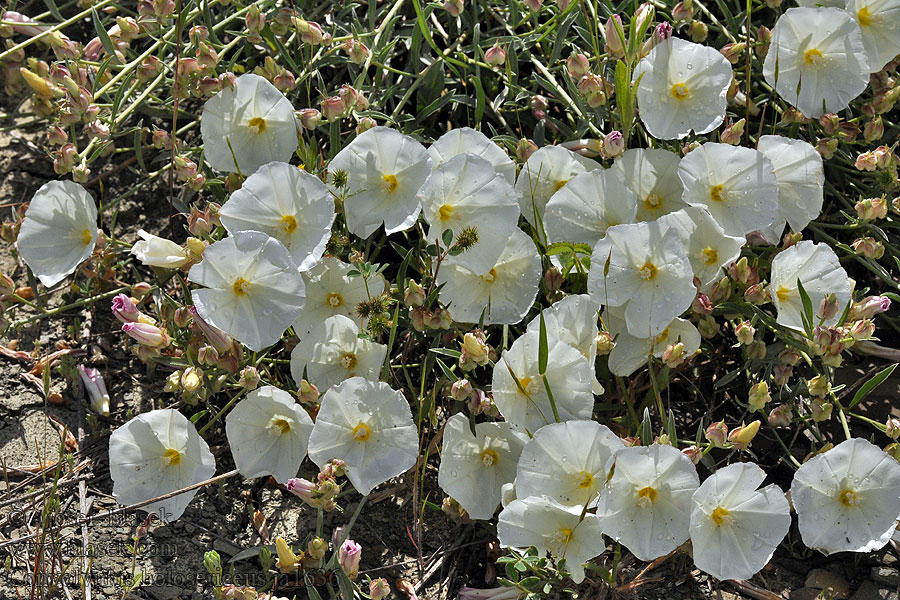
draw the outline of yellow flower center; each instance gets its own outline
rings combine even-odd
[[[584,489],[591,487],[594,479],[592,474],[585,471],[583,471],[578,474],[581,478],[581,480],[577,487]]]
[[[868,7],[869,6],[865,6],[859,10],[857,14],[857,18],[860,26],[868,26],[871,24],[872,16]]]
[[[856,492],[852,490],[848,489],[843,489],[839,495],[839,500],[844,506],[849,507],[853,507],[858,505],[859,503]]]
[[[493,283],[496,279],[497,275],[496,271],[493,267],[487,274],[480,276],[482,280],[488,283]]]
[[[285,434],[291,431],[291,424],[286,420],[282,418],[274,418],[270,426],[274,429],[277,429],[281,434]]]
[[[530,397],[534,393],[536,386],[535,381],[530,377],[526,376],[519,379],[518,382],[521,389],[520,394],[523,390],[525,395]]]
[[[647,261],[639,270],[640,276],[642,279],[647,281],[652,280],[656,277],[658,270],[656,266],[651,262]]]
[[[337,293],[331,293],[327,295],[326,300],[327,305],[332,308],[337,308],[343,305],[343,299],[341,295]]]
[[[719,184],[714,186],[710,190],[710,198],[712,201],[721,202],[726,201],[728,193],[725,189],[723,185]]]
[[[647,208],[655,210],[659,208],[662,204],[662,199],[658,194],[651,193],[645,198],[644,203]]]
[[[688,87],[683,83],[677,83],[672,86],[671,91],[671,95],[678,100],[683,100],[688,97],[690,93]]]
[[[162,457],[169,466],[177,466],[181,461],[182,457],[182,453],[177,450],[172,448],[168,448]]]
[[[496,465],[499,460],[498,453],[494,450],[489,448],[482,451],[480,456],[482,464],[485,466],[492,466]]]
[[[819,67],[823,65],[824,61],[824,57],[821,51],[815,48],[813,48],[806,51],[804,55],[804,60],[807,64],[815,67]]]
[[[382,178],[385,183],[386,188],[389,193],[393,193],[397,189],[398,185],[398,181],[396,176],[392,174],[387,175],[383,175]]]
[[[776,296],[780,302],[787,302],[790,298],[792,293],[791,290],[782,285],[778,289],[776,292]]]
[[[353,430],[353,437],[358,441],[367,441],[371,434],[371,430],[369,426],[364,423],[359,423]]]
[[[701,252],[702,258],[704,263],[708,265],[718,264],[718,253],[714,248],[710,247],[705,247]]]
[[[560,180],[556,181],[554,187],[556,192],[557,191],[558,191],[567,184],[568,180]]]
[[[249,290],[251,286],[250,282],[249,282],[242,278],[238,278],[233,285],[233,290],[236,295],[241,296],[246,294]]]
[[[259,117],[255,117],[250,119],[248,125],[249,128],[253,133],[260,134],[264,132],[266,128],[266,122],[264,118]]]
[[[643,488],[638,491],[638,506],[645,507],[655,502],[658,495],[658,493],[656,489],[650,486],[648,486]]]
[[[573,534],[573,529],[569,528],[562,528],[558,531],[562,541],[567,544],[572,540]]]
[[[729,511],[723,507],[719,506],[714,510],[710,516],[717,526],[720,526],[731,520],[730,519]]]
[[[448,204],[445,204],[440,207],[439,212],[439,218],[443,221],[447,220],[451,218],[454,212],[454,207]]]
[[[654,337],[654,343],[657,344],[667,339],[670,331],[670,327],[666,327],[661,333]]]
[[[82,244],[86,246],[90,244],[93,240],[93,236],[89,229],[86,229],[81,232],[80,236],[80,240]]]
[[[341,363],[344,368],[348,370],[354,369],[358,365],[358,360],[355,354],[351,353],[344,353],[341,357]]]
[[[281,218],[281,228],[283,232],[289,234],[293,233],[296,229],[298,224],[296,218],[291,215],[286,215]]]

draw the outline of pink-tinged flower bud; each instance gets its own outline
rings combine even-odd
[[[655,8],[651,3],[645,2],[639,6],[634,15],[637,30],[642,29],[648,21],[652,21],[655,15]]]
[[[691,306],[692,312],[701,315],[707,315],[711,314],[713,310],[713,306],[708,296],[705,294],[700,293],[694,299]]]
[[[757,29],[757,43],[754,48],[756,54],[760,61],[764,61],[767,55],[772,37],[772,30],[762,25]]]
[[[890,309],[891,301],[887,296],[869,296],[857,302],[854,303],[851,309],[850,318],[855,320],[858,319],[870,319],[876,315],[885,312]]]
[[[546,289],[548,293],[558,292],[561,288],[564,280],[562,273],[555,267],[551,266],[544,274],[543,280]]]
[[[52,125],[48,131],[47,135],[49,143],[56,146],[60,146],[68,142],[68,136],[67,132],[57,125]]]
[[[890,417],[886,420],[885,427],[885,432],[891,439],[896,440],[900,437],[900,418],[894,417]]]
[[[86,391],[90,399],[91,408],[98,413],[105,416],[110,414],[109,406],[110,400],[103,378],[98,370],[94,368],[78,365],[77,369]]]
[[[290,71],[284,70],[274,77],[272,81],[274,86],[279,90],[283,92],[288,92],[292,90],[296,87],[296,80],[294,75]]]
[[[449,329],[452,323],[452,319],[448,310],[440,308],[436,308],[430,315],[430,320],[427,324],[429,328],[437,330],[438,329],[445,330]]]
[[[854,165],[857,170],[864,171],[875,171],[878,166],[878,157],[872,152],[865,152],[858,155]]]
[[[831,386],[826,377],[822,375],[818,375],[806,381],[808,391],[812,396],[825,397],[831,390]]]
[[[314,130],[322,122],[322,113],[318,110],[314,108],[304,108],[297,112],[302,127],[309,130]]]
[[[152,348],[165,348],[169,343],[169,337],[164,330],[156,326],[144,323],[136,322],[130,322],[122,324],[122,331],[127,334],[142,345]]]
[[[838,140],[834,138],[823,138],[818,140],[816,147],[817,152],[826,160],[828,160],[832,158],[838,146]]]
[[[544,0],[523,0],[523,4],[533,12],[538,12],[542,6]]]
[[[742,41],[737,43],[731,43],[727,44],[720,49],[720,53],[732,64],[737,64],[741,59],[746,48],[746,44]]]
[[[590,66],[589,59],[583,53],[572,53],[566,61],[566,67],[569,74],[572,79],[577,81],[590,72]]]
[[[538,150],[538,148],[534,141],[527,138],[523,138],[518,141],[516,148],[516,156],[523,162],[527,160],[532,154]]]
[[[875,330],[875,325],[870,319],[864,319],[863,320],[855,321],[849,329],[849,336],[855,341],[862,341],[870,339],[874,336]]]
[[[745,124],[746,120],[743,118],[738,121],[728,126],[720,135],[721,142],[733,145],[739,145],[744,132]]]
[[[719,333],[721,328],[719,324],[712,315],[708,315],[698,321],[697,328],[701,335],[705,339],[712,339]]]
[[[824,319],[827,320],[834,319],[842,308],[836,294],[830,293],[824,297],[820,303],[818,315]]]
[[[113,299],[111,308],[114,315],[121,323],[137,322],[141,322],[149,324],[154,324],[153,320],[149,317],[143,314],[137,307],[132,298],[124,294],[118,294]]]
[[[287,490],[312,506],[315,499],[316,484],[303,478],[291,478],[286,482],[285,486]]]
[[[602,147],[603,151],[603,156],[606,158],[615,158],[622,154],[624,150],[624,138],[621,132],[614,130],[606,135],[604,138]]]
[[[161,150],[166,149],[171,151],[172,145],[172,140],[167,131],[159,129],[157,129],[152,132],[151,141],[154,148]]]
[[[209,32],[207,27],[202,25],[195,25],[190,28],[189,33],[189,39],[192,44],[198,44],[207,40],[209,36]]]
[[[505,64],[506,60],[506,52],[497,43],[485,52],[484,59],[486,63],[493,66],[497,66]]]
[[[467,403],[467,408],[473,416],[477,416],[481,414],[489,414],[491,410],[492,406],[491,400],[482,390],[475,388],[472,392]]]
[[[466,402],[472,394],[473,388],[470,382],[466,379],[459,379],[451,385],[450,395],[455,401]]]
[[[607,21],[605,27],[605,32],[606,52],[613,58],[620,58],[624,57],[624,47],[618,31],[620,28],[623,32],[621,17],[617,14],[613,14]]]
[[[324,45],[330,42],[331,36],[325,33],[320,25],[314,22],[306,22],[306,27],[297,27],[301,32],[301,40],[312,45]],[[296,19],[296,22],[304,22],[300,19]]]
[[[346,113],[346,107],[343,100],[340,96],[331,96],[322,101],[322,108],[321,112],[325,119],[329,121],[340,118]]]
[[[845,141],[849,143],[853,143],[860,133],[859,127],[853,123],[845,123],[847,122],[839,124],[837,132],[837,137],[841,140]]]
[[[70,142],[65,144],[56,150],[53,166],[56,173],[61,175],[66,174],[71,172],[74,166],[74,162],[78,155],[75,145]]]
[[[223,586],[221,591],[223,600],[258,600],[258,593],[255,588],[247,586],[236,586],[232,584],[228,584]]]
[[[241,370],[238,382],[245,390],[252,391],[258,387],[260,380],[260,376],[258,370],[252,366],[246,366]]]
[[[377,122],[373,118],[369,117],[363,117],[357,125],[356,130],[357,135],[359,135],[377,126]]]
[[[713,445],[717,447],[721,447],[725,444],[728,434],[728,428],[723,421],[710,424],[706,429],[704,433],[705,438]]]
[[[266,19],[265,15],[261,13],[259,7],[255,4],[251,4],[245,19],[245,23],[248,30],[252,33],[258,34],[265,26]]]
[[[208,344],[205,344],[199,348],[197,358],[198,363],[204,366],[212,366],[216,364],[220,358],[218,353],[214,347]]]
[[[728,278],[723,278],[714,284],[708,293],[710,303],[714,306],[726,300],[731,296],[732,288],[732,280]],[[732,270],[730,269],[736,265],[731,265],[728,270]]]
[[[824,132],[829,135],[833,135],[837,131],[841,121],[840,116],[834,113],[826,113],[819,118],[819,122],[822,127]]]
[[[197,50],[196,57],[197,63],[201,66],[213,70],[218,62],[218,53],[214,48],[204,42],[201,42]]]
[[[418,332],[424,332],[426,328],[426,319],[430,320],[430,315],[427,310],[422,307],[417,307],[410,309],[409,317],[414,329]]]
[[[792,412],[790,406],[783,404],[778,406],[777,406],[771,410],[767,419],[769,424],[774,427],[787,427],[791,425],[792,419]]]
[[[748,345],[753,343],[756,331],[749,321],[741,321],[735,329],[735,334],[739,343],[743,345]]]
[[[231,336],[206,322],[198,313],[196,307],[190,306],[190,312],[193,317],[194,323],[203,334],[207,340],[221,355],[227,353],[231,350],[233,341]]]
[[[866,220],[882,219],[887,216],[888,208],[886,198],[882,197],[872,198],[864,199],[856,203],[855,207],[859,218]]]
[[[773,381],[777,387],[782,387],[788,384],[793,373],[793,367],[788,365],[776,365],[773,369]]]
[[[880,115],[865,123],[863,134],[864,139],[868,142],[873,142],[881,139],[884,134],[884,127],[882,118]]]
[[[761,424],[760,420],[756,420],[746,425],[743,424],[729,432],[728,439],[736,449],[744,450],[748,447],[758,432]]]
[[[681,341],[674,344],[669,344],[664,351],[661,358],[662,362],[669,368],[675,368],[683,364],[686,358],[686,353],[684,345]]]
[[[833,404],[817,398],[812,398],[809,403],[810,413],[811,417],[814,422],[821,422],[829,420],[832,415]]]
[[[381,600],[389,595],[391,591],[391,588],[386,579],[382,578],[377,578],[369,581],[369,595],[372,600]]]
[[[445,0],[443,4],[443,8],[453,17],[459,17],[464,9],[464,0]]]
[[[693,445],[686,448],[682,449],[682,453],[689,458],[694,465],[698,465],[703,455],[703,452],[701,448],[695,445]]]
[[[677,22],[686,22],[691,20],[693,16],[693,4],[692,0],[684,0],[677,3],[673,9],[672,14],[673,19]]]
[[[341,546],[339,550],[339,563],[342,569],[347,575],[349,579],[354,580],[358,575],[362,549],[362,546],[352,540],[348,539]]]
[[[761,282],[750,286],[745,290],[744,299],[754,305],[761,305],[770,302],[771,298],[769,290],[765,283]]]
[[[701,21],[694,20],[688,28],[688,34],[691,40],[696,43],[702,43],[708,38],[708,26]]]
[[[764,341],[755,341],[747,345],[747,359],[762,359],[766,357],[767,347]]]
[[[852,244],[852,247],[857,254],[875,260],[880,259],[884,254],[884,247],[882,243],[871,237],[857,238]]]
[[[471,370],[478,366],[482,366],[488,363],[490,349],[485,340],[484,333],[479,330],[472,332],[468,332],[464,335],[463,340],[460,344],[461,348],[461,355],[459,359],[460,368],[465,371]]]
[[[344,50],[348,55],[353,63],[360,65],[365,63],[370,53],[368,47],[360,41],[355,39],[349,39],[344,42],[342,46]]]
[[[771,395],[769,391],[769,387],[767,382],[760,382],[750,387],[748,398],[748,405],[750,410],[754,411],[763,409],[767,403],[771,401]]]

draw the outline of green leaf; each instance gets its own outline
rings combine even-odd
[[[811,300],[802,283],[798,277],[797,282],[798,290],[803,307],[803,311],[801,314],[804,329],[808,337],[812,338],[813,328],[813,309]]]
[[[643,413],[642,430],[641,435],[642,445],[647,446],[651,445],[653,442],[653,436],[652,425],[649,408],[645,408]]]
[[[120,62],[115,52],[116,50],[115,46],[111,40],[106,30],[102,24],[96,10],[92,10],[92,20],[98,36],[106,52],[113,62]]]
[[[345,572],[340,568],[335,570],[335,572],[338,582],[341,594],[342,600],[354,600],[354,586]]]
[[[442,241],[445,247],[450,247],[453,243],[453,232],[451,229],[447,229],[442,232]]]
[[[451,382],[455,382],[458,378],[450,369],[441,359],[436,359],[436,362],[443,372],[445,377]]]
[[[866,382],[860,388],[855,394],[851,402],[847,408],[848,410],[853,408],[860,402],[866,398],[866,396],[887,379],[893,372],[900,363],[896,363],[886,368],[875,375]]]
[[[546,373],[548,358],[548,341],[547,332],[544,315],[542,310],[539,317],[540,321],[539,336],[539,372],[542,376]]]

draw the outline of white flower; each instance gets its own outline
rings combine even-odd
[[[344,171],[347,176],[346,198],[343,204],[348,231],[362,238],[368,238],[383,222],[387,235],[413,227],[422,206],[417,193],[432,172],[431,161],[424,147],[412,138],[389,128],[377,126],[361,134],[337,154],[327,168],[332,176],[337,171]]]
[[[272,162],[262,166],[252,175],[245,180],[241,188],[235,191],[220,210],[221,222],[229,233],[248,230],[260,231],[278,240],[287,248],[298,267],[306,272],[321,258],[331,233],[331,226],[335,216],[334,203],[326,186],[316,177],[297,167],[281,162]]]
[[[541,274],[540,257],[531,238],[520,230],[515,229],[500,256],[492,268],[479,274],[459,264],[456,257],[451,256],[443,261],[436,275],[437,285],[444,284],[439,294],[442,303],[449,306],[450,313],[455,321],[463,323],[478,323],[484,311],[484,324],[512,324],[520,322],[531,308],[538,291]]]
[[[132,504],[146,501],[209,479],[215,471],[215,460],[206,443],[198,434],[193,424],[177,410],[161,409],[140,414],[115,430],[110,437],[109,446],[110,475],[113,481],[113,494],[120,504]],[[158,514],[163,521],[170,522],[180,517],[198,490],[196,489],[162,501],[154,502],[140,509],[152,514]]]
[[[45,286],[51,287],[75,271],[79,265],[92,254],[97,240],[97,210],[93,199],[81,185],[70,181],[49,181],[36,191],[26,211],[16,242],[18,252],[26,264]]]
[[[525,445],[517,467],[515,482],[517,494],[523,497],[546,495],[567,506],[593,506],[606,482],[607,474],[606,467],[609,460],[616,451],[624,447],[623,443],[608,427],[590,420],[550,423],[536,431],[533,438]]]
[[[873,74],[882,70],[885,65],[896,57],[900,52],[900,2],[896,0],[847,0],[846,9],[860,27],[863,45],[867,53],[869,69]],[[843,2],[840,7],[844,9]]]
[[[675,153],[662,149],[647,149],[639,148],[625,151],[612,165],[612,169],[617,170],[621,173],[626,185],[637,195],[637,221],[652,221],[663,215],[678,210],[686,205],[682,198],[683,186],[678,176],[677,171],[681,158]]]
[[[441,136],[428,149],[428,153],[432,159],[435,170],[454,157],[463,153],[474,154],[486,160],[492,164],[496,172],[503,176],[511,185],[515,183],[516,173],[516,167],[514,162],[504,150],[480,132],[468,127],[464,127],[451,130]]]
[[[687,540],[689,536],[690,497],[699,486],[699,478],[692,462],[687,456],[672,446],[655,444],[644,447],[625,447],[614,454],[614,472],[602,494],[598,513],[604,533],[627,547],[639,560],[649,561],[669,553]]]
[[[736,463],[720,469],[707,479],[693,494],[690,521],[690,535],[693,547],[694,562],[697,567],[720,580],[747,580],[763,568],[771,558],[777,546],[787,534],[791,521],[789,504],[782,490],[773,484],[761,489],[757,489],[767,475],[760,467],[752,463]]]
[[[423,203],[423,215],[429,226],[427,241],[441,240],[444,231],[450,229],[455,240],[464,229],[473,228],[477,231],[477,242],[455,257],[455,263],[478,273],[484,273],[491,269],[504,249],[518,223],[519,209],[514,188],[504,177],[497,173],[489,162],[473,154],[463,153],[449,159],[435,171],[419,192]]]
[[[584,563],[604,552],[606,548],[597,516],[589,513],[581,517],[582,507],[561,505],[550,498],[532,496],[510,502],[498,516],[497,535],[502,546],[524,549],[535,545],[541,552],[549,552],[556,560],[566,558],[566,565],[574,582],[579,583],[584,580]]]
[[[671,321],[689,307],[695,295],[692,269],[679,235],[675,229],[655,221],[615,226],[609,229],[606,236],[594,247],[588,279],[588,292],[596,304],[624,308],[628,332],[637,337],[650,337],[660,334]]]
[[[385,284],[383,277],[379,275],[366,281],[360,276],[351,277],[350,273],[356,269],[352,266],[335,257],[325,256],[313,268],[302,273],[306,294],[306,301],[301,313],[293,324],[296,333],[302,337],[331,316],[341,314],[358,322],[362,322],[355,311],[358,304],[384,292]]]
[[[545,206],[551,197],[577,175],[601,167],[599,163],[559,146],[545,146],[534,152],[524,164],[518,176],[515,186],[521,213],[529,223],[535,224],[535,214],[543,220]]]
[[[137,233],[141,239],[132,246],[131,253],[146,266],[174,269],[181,267],[191,260],[184,247],[170,240],[150,234],[141,228]]]
[[[516,430],[534,432],[545,425],[556,421],[551,403],[539,369],[539,333],[531,331],[519,337],[502,356],[494,367],[491,387],[498,410]],[[590,418],[593,405],[593,397],[591,384],[593,369],[586,358],[575,348],[553,336],[548,336],[548,361],[545,375],[555,402],[560,421]]]
[[[725,275],[723,268],[739,258],[741,250],[746,238],[727,235],[705,207],[689,206],[688,207],[661,217],[660,221],[676,229],[681,236],[695,277],[701,281],[701,291],[705,292]]]
[[[309,440],[309,457],[320,467],[336,457],[346,462],[347,478],[361,494],[368,495],[374,487],[406,471],[415,464],[418,456],[418,435],[408,403],[401,392],[393,390],[387,383],[369,381],[361,377],[353,377],[329,389],[323,396],[316,422]]]
[[[235,338],[254,351],[258,351],[277,342],[283,333],[300,313],[304,303],[304,284],[301,275],[286,248],[274,238],[254,230],[236,233],[207,247],[201,262],[191,268],[187,279],[206,287],[192,291],[193,303],[204,320]]]
[[[608,365],[611,372],[615,375],[626,377],[647,363],[650,354],[660,359],[668,346],[678,343],[683,343],[685,356],[689,357],[696,353],[701,343],[701,336],[696,327],[686,319],[676,318],[658,335],[647,338],[639,338],[629,334],[621,309],[609,307],[603,315],[608,331],[615,339],[615,344],[608,357]]]
[[[468,420],[460,413],[447,420],[444,430],[438,481],[441,488],[461,505],[473,519],[491,519],[500,502],[502,485],[513,482],[516,474],[516,465],[524,443],[521,435],[512,431],[508,423],[480,423],[475,425],[475,435],[471,432]]]
[[[763,72],[766,82],[773,87],[779,95],[809,118],[817,118],[826,113],[837,112],[847,107],[852,100],[861,94],[868,84],[870,70],[859,26],[848,13],[837,8],[828,7],[806,8],[789,8],[775,23],[769,49],[764,62]]]
[[[824,325],[830,326],[836,323],[844,307],[850,302],[852,295],[852,286],[849,278],[833,250],[826,243],[817,244],[807,240],[798,243],[776,255],[772,262],[771,280],[770,285],[772,299],[777,311],[777,322],[784,326],[803,331],[803,305],[797,281],[801,282],[812,303],[814,326],[819,324],[820,317],[818,313],[821,302],[830,293],[836,294],[841,309],[838,314],[824,321]]]
[[[611,169],[596,169],[576,176],[550,198],[546,205],[544,217],[544,227],[548,242],[562,242],[585,243],[592,246],[603,237],[610,226],[634,222],[637,209],[637,199],[634,193],[626,187],[621,172]]]
[[[207,101],[204,106],[201,121],[201,129],[205,159],[213,169],[228,172],[241,172],[246,176],[251,174],[264,164],[274,161],[288,162],[298,146],[297,126],[292,105],[282,93],[266,79],[254,74],[245,74],[235,79],[234,87],[227,87]]]
[[[846,3],[845,0],[797,0],[796,2],[798,6],[815,8],[814,7],[822,6],[840,8],[844,8]]]
[[[707,142],[686,155],[679,164],[678,174],[684,186],[684,200],[692,206],[705,206],[727,235],[734,236],[743,236],[772,224],[778,214],[778,189],[773,165],[761,152],[749,148],[732,146],[728,144]]]
[[[900,464],[877,447],[860,437],[845,441],[804,463],[795,474],[791,487],[791,499],[798,516],[799,529],[804,544],[827,555],[841,551],[868,552],[879,550],[892,538],[900,509]]]
[[[270,474],[278,483],[285,483],[288,479],[295,477],[307,451],[308,440],[313,427],[312,419],[288,392],[271,386],[265,386],[251,392],[233,407],[226,417],[226,435],[237,468],[246,479]]]
[[[651,135],[660,139],[685,138],[692,130],[697,134],[709,133],[724,121],[726,105],[726,94],[732,79],[731,65],[723,55],[712,47],[693,43],[676,37],[671,37],[657,45],[638,63],[633,75],[633,81],[638,82],[637,97],[640,118]]]
[[[773,165],[778,191],[779,211],[794,232],[800,232],[814,219],[818,217],[822,209],[825,177],[822,158],[812,145],[805,141],[792,139],[775,135],[767,135],[759,138],[757,148]]]
[[[309,335],[304,336],[291,353],[290,363],[292,378],[299,384],[306,370],[306,378],[322,391],[350,377],[360,376],[370,380],[378,380],[380,371],[387,349],[385,345],[373,342],[359,337],[360,329],[354,321],[343,315],[335,315],[328,318],[312,330]]]

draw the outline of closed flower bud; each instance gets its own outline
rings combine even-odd
[[[208,323],[200,316],[195,307],[191,306],[190,310],[194,323],[201,331],[212,346],[218,351],[220,355],[227,353],[231,350],[233,340],[229,335]]]
[[[339,96],[331,96],[322,101],[322,108],[321,112],[325,119],[329,121],[342,117],[345,113],[346,109],[343,99]]]
[[[773,369],[773,380],[777,387],[781,387],[787,385],[792,375],[793,367],[789,365],[778,364]]]
[[[855,321],[849,329],[849,334],[854,341],[862,341],[867,340],[873,337],[875,330],[875,325],[870,319],[864,319],[863,320]]]
[[[819,375],[807,381],[807,388],[809,393],[814,396],[823,397],[827,395],[831,390],[831,386],[826,377],[822,375]]]
[[[868,237],[858,238],[852,243],[852,247],[856,253],[862,256],[873,259],[880,259],[884,254],[884,247],[881,242],[867,236]]]
[[[765,358],[767,346],[764,341],[755,341],[747,346],[747,355],[748,359],[760,360]]]
[[[705,294],[699,293],[692,302],[691,311],[699,315],[708,315],[712,313],[713,307],[708,296]]]
[[[213,366],[219,361],[219,355],[215,348],[209,344],[205,344],[199,348],[197,361],[204,366]]]
[[[181,389],[188,394],[193,394],[201,387],[203,380],[203,372],[199,369],[195,367],[189,367],[183,371],[181,377]]]
[[[219,554],[214,550],[205,552],[203,559],[203,563],[204,567],[209,574],[214,576],[221,576],[222,570],[221,560]]]
[[[748,398],[748,405],[750,410],[754,411],[763,409],[767,403],[771,401],[771,396],[769,390],[768,382],[760,382],[750,387]]]
[[[708,26],[701,21],[694,20],[688,28],[688,34],[691,40],[695,43],[702,43],[708,38]]]
[[[835,133],[841,123],[840,116],[834,113],[826,113],[819,118],[819,122],[826,134],[831,135]]]
[[[768,418],[768,423],[774,427],[785,427],[790,426],[792,419],[792,413],[791,408],[787,405],[783,404],[775,407],[770,412]]]
[[[850,319],[870,319],[876,315],[888,311],[891,305],[891,300],[885,296],[869,296],[857,302],[853,303],[850,314]]]
[[[712,315],[707,315],[698,322],[697,327],[702,337],[706,339],[711,339],[718,335],[720,328],[719,324]]]
[[[619,14],[614,14],[606,21],[605,30],[606,52],[613,58],[620,58],[624,57],[624,46],[617,30],[622,29],[622,22]]]
[[[483,332],[478,331],[474,332],[467,332],[464,336],[461,348],[460,365],[465,371],[464,362],[471,369],[476,365],[481,366],[487,364],[489,348],[485,341]]]
[[[771,301],[769,290],[765,283],[762,282],[751,285],[745,290],[744,299],[754,305],[761,305]]]
[[[382,578],[377,578],[369,581],[369,595],[372,600],[381,600],[389,595],[391,591],[391,588],[386,579]]]
[[[732,43],[727,44],[720,49],[720,53],[732,64],[737,64],[740,60],[746,48],[746,43],[742,42]]]
[[[882,118],[880,115],[866,122],[864,127],[863,134],[864,139],[869,142],[873,142],[881,139],[884,134],[884,127]]]
[[[318,404],[319,394],[318,388],[305,379],[302,379],[298,388],[298,399],[300,403],[309,406],[315,406]]]
[[[744,133],[745,119],[743,118],[729,126],[720,135],[721,142],[733,145],[739,145],[742,137]]]
[[[484,57],[486,63],[493,66],[497,66],[505,64],[506,60],[506,53],[497,43],[485,52]]]
[[[728,441],[732,443],[737,449],[746,449],[757,434],[761,424],[760,420],[756,420],[746,425],[742,424],[741,426],[731,430],[728,436]]]
[[[822,300],[819,307],[819,311],[817,314],[826,320],[830,320],[836,317],[841,309],[842,308],[836,294],[832,293],[828,293]]]
[[[459,17],[464,9],[464,4],[463,0],[445,0],[443,4],[443,8],[453,17]]]
[[[706,429],[704,433],[705,438],[713,445],[717,447],[721,447],[724,445],[728,435],[728,429],[723,420],[721,421],[710,424]]]
[[[362,550],[362,546],[352,540],[348,539],[341,546],[338,553],[339,563],[342,569],[351,580],[357,579]]]
[[[886,420],[885,427],[885,432],[891,439],[896,440],[900,437],[900,418],[894,417],[890,417]]]
[[[589,59],[583,53],[572,53],[566,61],[566,67],[569,74],[573,80],[578,81],[590,71],[590,66]]]
[[[693,4],[692,0],[684,0],[677,3],[672,11],[672,17],[676,22],[687,21],[691,21],[693,14]]]
[[[305,108],[298,111],[298,116],[302,127],[309,130],[314,130],[322,122],[322,113],[318,110],[314,108]]]
[[[516,148],[516,155],[519,160],[524,162],[535,152],[538,150],[537,145],[531,139],[523,138],[518,141]]]
[[[195,261],[200,261],[207,244],[205,241],[195,237],[187,237],[185,244],[190,258]]]
[[[887,216],[887,201],[883,196],[876,198],[872,198],[864,199],[856,203],[855,208],[860,219],[867,220],[882,219]]]
[[[94,411],[107,417],[110,413],[110,398],[103,379],[98,370],[94,368],[78,365],[77,369],[89,398],[91,407]]]
[[[307,553],[312,559],[319,560],[325,557],[328,548],[328,544],[326,540],[320,537],[315,537],[307,543]]]
[[[241,370],[238,383],[246,390],[249,391],[256,389],[260,381],[260,376],[257,369],[252,366],[246,366]]]
[[[756,331],[749,321],[743,321],[735,327],[735,334],[739,343],[743,345],[748,345],[753,342]]]
[[[818,140],[816,147],[817,152],[825,159],[828,160],[832,158],[838,146],[838,140],[834,138],[823,138]]]
[[[161,348],[166,347],[169,343],[169,337],[165,331],[153,325],[137,322],[131,322],[122,324],[122,331],[123,331],[142,345],[152,348]]]
[[[141,320],[142,314],[132,299],[128,296],[124,294],[118,294],[113,298],[112,305],[112,310],[113,314],[120,322],[124,323],[135,322]]]
[[[823,399],[817,398],[810,399],[809,405],[811,418],[816,422],[821,422],[829,420],[832,414],[833,404],[829,402],[825,402]]]
[[[365,63],[370,53],[368,47],[360,41],[355,39],[349,39],[344,42],[342,46],[344,50],[348,55],[354,64],[361,65]]]
[[[662,362],[669,368],[674,368],[682,364],[686,358],[686,354],[684,345],[681,341],[674,344],[669,344],[664,351],[661,358]]]
[[[757,29],[757,43],[754,49],[757,56],[761,61],[764,61],[767,55],[772,37],[772,30],[762,25]]]
[[[604,137],[602,148],[603,150],[603,156],[606,158],[615,158],[622,154],[624,150],[624,138],[621,132],[617,131],[612,131]]]
[[[294,572],[300,567],[300,559],[292,550],[285,540],[280,536],[275,539],[276,545],[276,550],[277,556],[276,565],[283,574]]]
[[[600,330],[597,335],[595,342],[598,356],[606,355],[610,353],[615,345],[614,339],[611,333],[607,331]]]
[[[364,132],[375,127],[377,124],[373,118],[369,117],[363,117],[357,125],[356,130],[357,135],[360,135]]]
[[[471,384],[467,379],[461,378],[454,382],[451,386],[450,396],[457,401],[463,402],[467,401],[473,392],[473,388]]]

